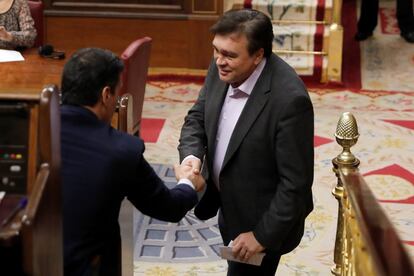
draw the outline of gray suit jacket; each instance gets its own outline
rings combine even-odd
[[[285,253],[294,249],[299,243],[304,231],[304,220],[313,208],[311,185],[313,181],[314,154],[313,149],[314,119],[312,103],[303,83],[291,67],[273,53],[267,60],[265,67],[254,88],[242,112],[231,137],[219,177],[220,185],[220,193],[209,174],[212,170],[215,150],[215,140],[221,108],[229,85],[220,80],[214,61],[210,66],[205,82],[198,99],[187,115],[181,133],[179,151],[181,160],[191,154],[204,160],[203,173],[207,180],[207,188],[194,213],[201,219],[207,219],[216,215],[219,208],[221,209],[220,229],[225,243],[237,237],[240,233],[252,231],[260,244],[272,252]]]

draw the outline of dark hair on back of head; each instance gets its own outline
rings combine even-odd
[[[70,59],[65,65],[63,71],[61,85],[62,99],[62,103],[66,104],[88,106],[93,106],[98,103],[101,96],[102,89],[106,86],[110,87],[113,94],[119,81],[120,74],[124,67],[123,62],[116,56],[111,51],[97,48],[85,48],[74,53]]]
[[[213,34],[226,35],[233,33],[246,35],[249,44],[248,49],[249,54],[252,55],[261,48],[264,48],[264,57],[269,57],[272,52],[272,45],[274,36],[272,23],[269,17],[263,13],[259,11],[251,9],[243,9],[239,10],[230,10],[224,13],[222,17],[212,26],[210,30]]]

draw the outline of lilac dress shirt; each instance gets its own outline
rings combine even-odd
[[[219,176],[227,149],[231,137],[234,129],[242,111],[266,63],[265,57],[259,64],[253,72],[240,86],[235,88],[230,85],[221,110],[216,138],[216,145],[213,164],[213,176],[214,180],[219,190]]]

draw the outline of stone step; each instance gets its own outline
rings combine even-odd
[[[255,0],[251,1],[241,0],[233,0],[231,8],[234,9],[238,9],[249,6],[254,9],[259,10],[269,15],[274,20],[299,20],[312,21],[316,20],[321,21],[331,22],[333,2],[332,0],[276,0]],[[230,7],[230,3],[226,3],[225,8]]]
[[[225,1],[224,9],[238,9],[248,7],[261,11],[268,15],[274,23],[273,28],[275,36],[273,46],[273,50],[282,58],[295,69],[300,76],[313,76],[318,79],[322,77],[326,71],[327,65],[327,56],[323,55],[316,55],[304,53],[282,53],[277,51],[284,51],[288,50],[310,52],[318,52],[322,51],[326,53],[326,47],[329,36],[329,26],[322,24],[315,24],[314,21],[320,21],[331,22],[332,16],[332,8],[333,0],[235,0],[230,1]]]
[[[314,76],[316,71],[321,72],[327,68],[327,56],[319,56],[303,54],[295,54],[275,53],[280,57],[292,67],[294,68],[298,75],[303,76]],[[321,78],[320,74],[315,78],[319,79]]]
[[[273,24],[274,37],[273,50],[283,50],[306,51],[322,51],[324,42],[329,36],[329,27],[323,25],[319,25],[311,24],[313,25],[295,24]]]

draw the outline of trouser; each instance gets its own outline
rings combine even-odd
[[[361,10],[360,17],[358,23],[358,29],[360,32],[369,33],[373,32],[373,31],[377,25],[378,17],[379,4],[379,0],[361,0]],[[413,5],[413,0],[396,0],[397,18],[399,27],[401,32],[414,31]]]
[[[279,255],[271,254],[267,253],[263,259],[261,266],[257,266],[241,263],[230,261],[228,261],[228,269],[227,276],[250,276],[254,275],[267,276],[274,276],[276,272],[279,261],[281,256]]]

